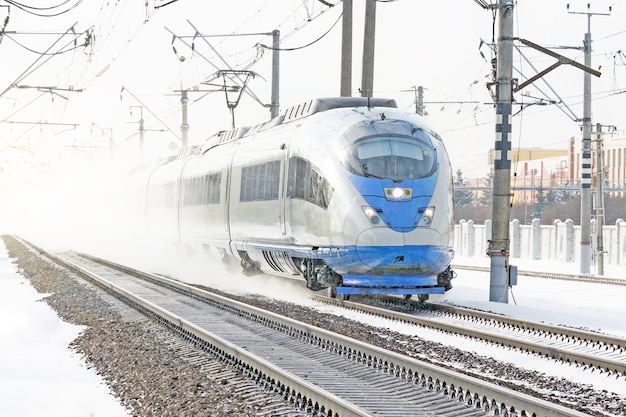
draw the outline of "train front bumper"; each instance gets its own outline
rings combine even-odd
[[[336,293],[339,295],[343,294],[348,295],[353,295],[357,294],[362,295],[384,295],[393,294],[402,295],[425,294],[443,294],[446,290],[442,287],[367,287],[355,286],[357,287],[341,286],[336,287]]]
[[[350,266],[341,271],[342,283],[337,289],[337,294],[440,294],[446,291],[438,282],[438,275],[447,269],[452,259],[452,248],[442,244],[442,235],[435,230],[425,228],[415,229],[402,233],[386,228],[376,228],[365,231],[359,235],[355,246],[348,250],[356,254]]]

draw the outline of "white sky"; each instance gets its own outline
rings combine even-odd
[[[241,36],[195,37],[193,51],[188,47],[196,30],[203,35],[239,35],[280,30],[283,49],[307,47],[280,53],[280,109],[319,96],[339,95],[341,25],[340,16],[342,5],[329,9],[317,0],[233,0],[216,4],[199,0],[180,0],[160,9],[146,11],[143,2],[106,2],[84,0],[76,9],[53,18],[35,17],[11,5],[7,34],[0,44],[1,61],[12,63],[0,73],[0,93],[15,82],[19,85],[82,89],[83,93],[56,91],[69,99],[31,89],[9,89],[0,99],[0,120],[69,123],[79,127],[18,124],[0,125],[0,161],[13,160],[34,161],[52,157],[72,161],[90,149],[78,151],[70,146],[98,144],[106,147],[111,133],[118,149],[135,156],[138,149],[138,122],[142,106],[146,129],[146,153],[162,153],[180,134],[181,115],[177,89],[208,88],[200,83],[227,64],[234,69],[245,69],[257,55],[256,43],[269,44],[268,36]],[[494,144],[494,110],[485,85],[489,78],[491,52],[486,44],[479,49],[481,39],[488,43],[492,41],[492,15],[471,0],[444,0],[432,1],[401,0],[377,3],[374,96],[395,98],[402,109],[414,110],[412,86],[424,86],[427,116],[443,136],[456,169],[461,168],[467,176],[487,173],[486,153]],[[608,13],[609,6],[614,7],[610,16],[592,16],[593,68],[602,67],[602,77],[593,77],[593,121],[625,129],[623,108],[626,101],[626,47],[626,5],[616,1],[598,0],[590,5],[593,13]],[[585,15],[567,13],[566,0],[523,0],[516,3],[515,35],[546,47],[564,46],[581,48],[588,21]],[[513,147],[565,148],[567,139],[580,133],[579,125],[556,106],[529,106],[513,120]],[[190,92],[190,141],[199,143],[217,130],[231,127],[223,92]],[[578,117],[582,117],[583,71],[564,64],[544,78]],[[39,52],[48,49],[60,36],[9,33],[63,33],[74,23],[77,34],[93,26],[95,41],[92,46],[46,59],[18,47],[15,40]],[[357,96],[360,85],[364,0],[355,0],[352,95]],[[248,85],[264,104],[270,102],[271,52],[266,50],[262,59],[248,68],[258,74]],[[525,47],[520,49],[535,69],[516,52],[515,73],[522,81],[554,63],[555,59]],[[270,112],[245,94],[235,112],[237,124],[250,125],[266,120]],[[542,81],[515,95],[519,102],[531,103],[536,101],[521,94],[559,100]],[[557,52],[583,63],[582,49],[558,49]],[[587,12],[587,2],[572,1],[570,11]],[[56,47],[72,40],[64,36]],[[29,0],[32,5],[50,2]],[[0,6],[0,19],[7,11]],[[169,129],[177,135],[159,131]]]

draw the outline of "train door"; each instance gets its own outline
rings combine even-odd
[[[261,134],[241,139],[237,145],[231,170],[229,208],[229,220],[231,237],[233,241],[257,242],[281,242],[285,240],[286,221],[284,196],[285,190],[284,177],[286,176],[285,165],[287,144],[282,140],[284,136]]]

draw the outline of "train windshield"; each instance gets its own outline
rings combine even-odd
[[[430,176],[434,171],[436,164],[435,150],[424,142],[410,137],[388,136],[377,136],[362,139],[350,145],[346,150],[344,156],[345,166],[352,172],[361,176],[399,181],[409,179],[416,179]]]

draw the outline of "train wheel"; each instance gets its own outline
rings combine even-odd
[[[341,294],[340,299],[343,301],[349,301],[350,297],[350,294]]]
[[[404,299],[408,301],[409,300],[411,299],[412,295],[413,294],[405,294],[404,297]]]
[[[329,286],[327,289],[327,296],[330,298],[336,298],[337,295],[336,286]]]
[[[429,299],[429,295],[427,294],[419,294],[418,298],[419,302],[423,303],[425,302]]]

